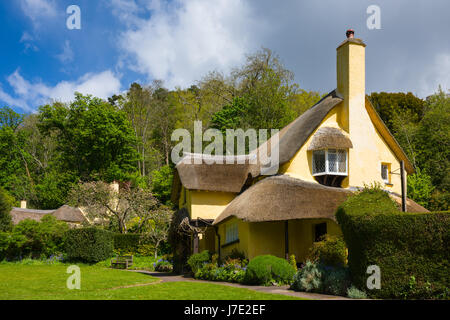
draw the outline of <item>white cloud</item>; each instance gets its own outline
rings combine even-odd
[[[209,71],[213,70],[226,71],[242,62],[246,54],[258,48],[259,43],[255,36],[251,36],[250,30],[254,31],[255,27],[264,28],[264,23],[255,20],[249,6],[246,2],[238,0],[222,0],[210,1],[194,0],[182,1],[178,0],[170,3],[155,1],[148,2],[147,9],[151,10],[150,17],[146,20],[138,19],[131,4],[126,19],[135,21],[135,27],[121,34],[119,44],[130,59],[127,65],[133,70],[146,75],[151,79],[162,79],[170,89],[176,86],[187,86],[198,80]],[[123,5],[123,1],[115,0],[116,9]]]
[[[72,62],[74,58],[74,53],[71,47],[70,42],[69,40],[65,40],[65,42],[63,48],[63,52],[60,54],[59,54],[56,56],[58,60],[59,60],[63,63]]]
[[[0,88],[0,100],[5,102],[12,107],[19,107],[26,111],[30,111],[34,110],[39,106],[54,100],[64,102],[69,102],[73,100],[74,96],[74,92],[79,92],[85,94],[90,94],[97,97],[105,99],[120,91],[121,88],[120,79],[109,70],[96,74],[92,73],[88,73],[74,81],[62,81],[54,86],[48,86],[41,81],[31,82],[23,78],[20,74],[19,70],[17,70],[6,79],[14,92],[15,96],[10,95]]]
[[[55,0],[20,0],[22,10],[26,16],[30,18],[33,23],[34,27],[40,27],[40,21],[45,18],[49,18],[57,16],[57,6]]]

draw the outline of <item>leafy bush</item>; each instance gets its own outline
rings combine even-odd
[[[53,216],[49,215],[45,215],[39,222],[29,219],[23,220],[16,225],[11,233],[3,233],[0,237],[0,259],[16,260],[20,260],[25,257],[40,258],[42,255],[46,258],[52,255],[61,254],[64,250],[64,244],[65,234],[69,228],[66,223],[58,220]]]
[[[69,260],[94,263],[104,260],[113,256],[113,244],[114,246],[113,235],[111,232],[93,227],[86,228],[76,229],[69,230],[66,234],[66,252]]]
[[[168,261],[163,259],[159,259],[154,265],[155,271],[162,272],[171,272],[173,271],[173,267],[172,263]]]
[[[349,298],[356,299],[366,299],[367,297],[366,293],[365,292],[360,290],[353,286],[351,286],[351,287],[347,289],[347,295]]]
[[[349,273],[348,268],[342,267],[336,267],[320,265],[319,267],[321,271],[321,276],[322,274],[321,281],[320,292],[327,294],[345,296],[347,290],[350,285],[350,277]]]
[[[296,291],[317,292],[321,288],[322,282],[322,275],[320,270],[317,264],[307,260],[304,266],[295,274],[291,288]]]
[[[245,275],[246,268],[246,264],[247,260],[243,259],[245,260],[227,258],[225,263],[218,268],[217,261],[216,255],[214,255],[211,263],[204,263],[197,271],[194,275],[196,279],[201,279],[205,280],[218,281],[233,282],[242,283]]]
[[[211,261],[211,259],[210,254],[208,250],[205,250],[200,253],[194,254],[190,256],[187,262],[191,269],[191,270],[194,274],[202,267],[204,263],[207,263]]]
[[[273,283],[282,284],[289,284],[292,282],[295,271],[293,267],[285,260],[271,255],[262,255],[256,257],[250,261],[247,267],[244,279],[244,283],[250,284],[261,285],[269,285]]]
[[[298,269],[297,267],[297,263],[296,260],[295,255],[291,255],[289,259],[290,266],[291,265],[294,269],[296,273]]]
[[[291,286],[291,289],[298,291],[303,291],[344,296],[350,284],[349,270],[344,267],[339,267],[328,266],[307,260],[304,266],[298,271],[294,277],[294,281]]]
[[[347,263],[347,249],[344,241],[342,238],[335,236],[325,235],[322,241],[314,242],[311,248],[309,254],[308,259],[314,262],[318,262],[325,265],[330,266],[345,266]]]
[[[234,248],[226,258],[234,259],[238,259],[242,261],[246,259],[245,253],[240,251],[236,248]]]
[[[352,282],[359,288],[365,287],[367,278],[366,270],[369,265],[378,265],[381,271],[381,289],[374,289],[368,293],[370,297],[381,298],[435,298],[445,296],[450,279],[450,253],[448,249],[450,245],[450,212],[420,213],[405,213],[395,210],[391,200],[387,194],[381,191],[372,191],[360,193],[351,197],[339,207],[336,215],[343,232],[345,241],[349,249],[349,266],[352,277]],[[377,198],[378,206],[373,203]],[[414,283],[411,283],[411,277],[414,277]]]

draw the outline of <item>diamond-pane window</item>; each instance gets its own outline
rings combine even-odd
[[[325,171],[326,160],[325,159],[325,150],[317,150],[319,151],[314,151],[313,156],[313,174],[322,173],[326,172]]]
[[[313,175],[322,175],[326,174],[335,175],[347,175],[347,151],[338,149],[327,149],[325,150],[317,150],[313,152]]]
[[[346,173],[347,171],[347,154],[345,150],[338,150],[337,156],[338,168],[338,172],[341,173]]]

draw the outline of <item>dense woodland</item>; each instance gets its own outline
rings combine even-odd
[[[118,93],[106,101],[101,99],[76,93],[73,101],[67,104],[56,102],[41,106],[32,114],[20,114],[7,107],[0,108],[0,185],[16,202],[26,198],[30,207],[42,209],[54,209],[66,203],[71,189],[80,182],[104,181],[109,183],[114,180],[128,182],[150,192],[163,204],[170,205],[170,194],[173,165],[170,160],[170,153],[174,143],[170,140],[173,129],[184,128],[192,132],[196,120],[202,121],[204,130],[211,128],[221,129],[230,128],[282,128],[316,103],[325,93],[302,90],[300,85],[295,83],[293,74],[282,65],[278,56],[267,48],[248,56],[245,64],[237,67],[227,75],[212,71],[188,88],[168,90],[161,81],[155,81],[149,85],[133,83],[125,93]],[[410,93],[372,93],[369,97],[379,114],[403,148],[416,169],[416,174],[408,177],[408,196],[431,210],[448,210],[450,177],[449,167],[450,133],[450,96],[439,88],[436,93],[423,100]]]

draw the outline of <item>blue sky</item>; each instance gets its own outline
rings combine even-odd
[[[92,94],[105,98],[125,90],[135,81],[146,85],[154,79],[162,79],[169,88],[189,86],[202,78],[209,71],[215,70],[227,73],[244,62],[246,54],[254,52],[264,46],[275,51],[287,67],[295,73],[297,81],[303,89],[327,92],[335,88],[335,48],[345,37],[345,30],[351,26],[366,43],[366,89],[368,93],[375,91],[410,91],[422,97],[434,93],[439,84],[449,90],[450,61],[449,20],[450,1],[441,0],[429,1],[384,0],[376,1],[354,0],[334,1],[330,0],[314,1],[286,0],[282,2],[273,0],[177,0],[169,1],[147,0],[16,0],[0,2],[0,38],[2,43],[0,71],[0,105],[8,105],[21,112],[33,112],[41,105],[52,100],[69,101],[75,91]],[[81,30],[69,30],[66,26],[66,8],[73,3],[81,8]],[[380,7],[381,30],[369,30],[366,25],[367,7],[373,3]]]

